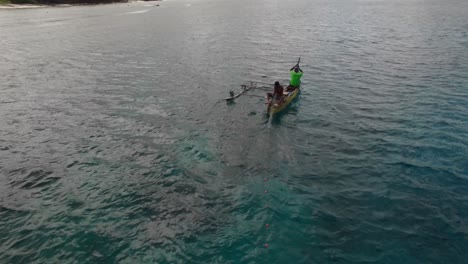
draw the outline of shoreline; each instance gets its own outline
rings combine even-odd
[[[38,8],[49,7],[46,5],[40,5],[22,4],[2,4],[1,6],[0,4],[0,9],[29,9]]]
[[[10,4],[12,3],[6,4],[0,4],[0,10],[3,9],[29,9],[42,8],[59,7],[63,7],[84,6],[100,5],[113,4],[131,3],[146,2],[161,2],[161,0],[153,0],[145,1],[139,0],[133,1],[135,0],[131,0],[124,2],[120,1],[112,2],[92,3],[72,4],[48,4],[50,5],[44,4]]]

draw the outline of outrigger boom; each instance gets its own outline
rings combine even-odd
[[[248,85],[241,85],[241,89],[242,89],[239,93],[235,94],[234,91],[230,91],[230,96],[224,99],[227,101],[230,101],[234,100],[234,99],[239,97],[248,91],[252,89],[262,89],[257,87],[257,83],[255,82],[250,82],[250,84]]]

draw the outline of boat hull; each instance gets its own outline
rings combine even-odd
[[[280,103],[276,103],[276,107],[274,100],[271,101],[268,106],[267,110],[268,114],[276,114],[281,112],[287,108],[297,96],[298,95],[300,90],[299,87],[297,87],[286,96]]]

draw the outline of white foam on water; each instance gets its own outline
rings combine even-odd
[[[39,27],[47,27],[56,26],[63,25],[63,23],[59,22],[46,22],[46,23],[38,25],[36,26]]]
[[[148,12],[150,9],[145,9],[147,10],[142,10],[136,11],[125,13],[126,14],[140,14]]]

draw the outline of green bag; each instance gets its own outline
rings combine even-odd
[[[297,87],[299,86],[301,82],[300,80],[303,74],[303,72],[295,72],[294,70],[290,72],[291,77],[290,84],[292,86]]]

